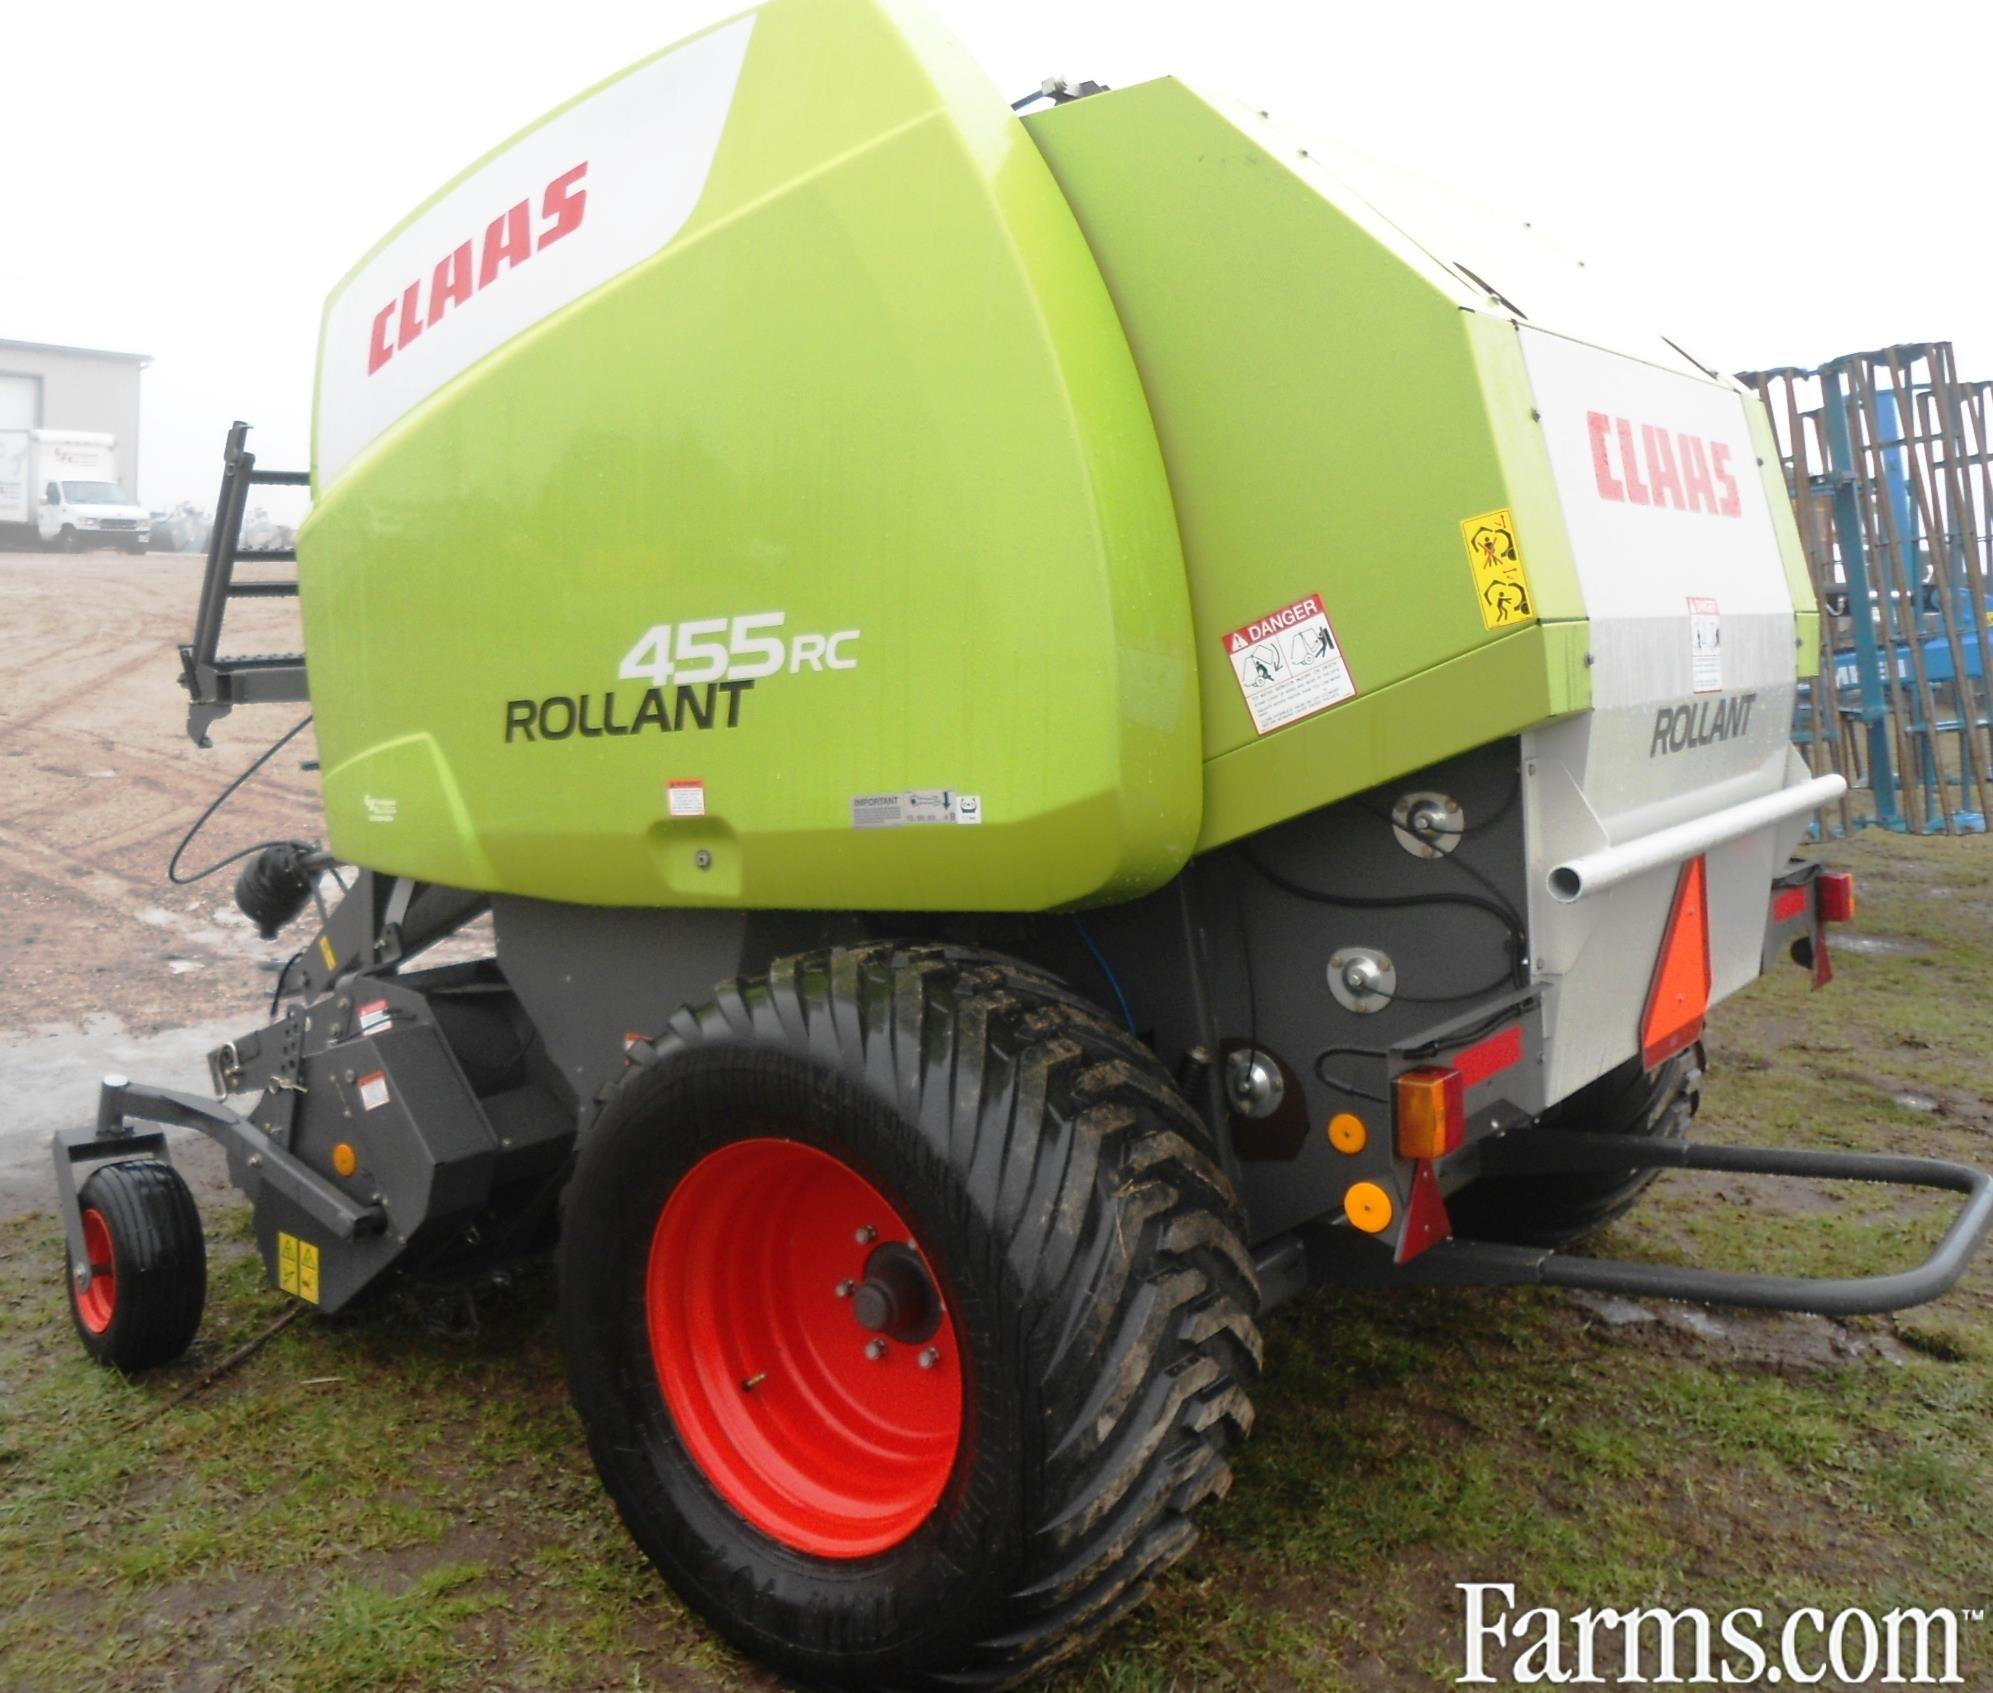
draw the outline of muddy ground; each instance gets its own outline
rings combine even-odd
[[[166,857],[205,803],[291,720],[288,707],[237,714],[204,752],[185,740],[174,646],[192,623],[198,559],[0,554],[0,1406],[0,1690],[138,1691],[773,1687],[679,1606],[633,1551],[597,1487],[561,1384],[543,1265],[466,1288],[407,1291],[347,1317],[298,1321],[207,1386],[203,1376],[289,1308],[262,1280],[245,1221],[203,1143],[186,1146],[210,1232],[210,1314],[188,1359],[129,1384],[82,1361],[69,1330],[43,1148],[50,1127],[86,1120],[101,1069],[199,1085],[206,1048],[256,1020],[295,938],[263,943],[233,909],[229,872],[185,889],[165,884]],[[1761,1606],[1776,1620],[1803,1606],[1953,1605],[1966,1615],[1960,1685],[1993,1689],[1993,1269],[1981,1263],[1953,1295],[1917,1313],[1843,1323],[1519,1290],[1316,1295],[1271,1318],[1257,1433],[1200,1544],[1141,1611],[1055,1680],[1060,1688],[1420,1690],[1453,1686],[1462,1669],[1460,1581],[1515,1582],[1523,1604]],[[1863,927],[1826,994],[1788,967],[1720,1011],[1701,1133],[1720,1140],[1898,1149],[1993,1162],[1993,844],[1866,837],[1828,849],[1863,875]],[[1669,1178],[1605,1250],[1798,1272],[1864,1273],[1907,1263],[1936,1237],[1943,1206],[1884,1190]],[[239,845],[318,829],[308,733],[260,775],[187,855],[195,869]],[[287,606],[246,602],[236,649],[288,647]]]

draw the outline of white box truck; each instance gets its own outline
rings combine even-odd
[[[105,433],[37,429],[0,432],[0,524],[67,552],[102,546],[143,553],[150,540],[150,516],[117,481],[114,436]]]

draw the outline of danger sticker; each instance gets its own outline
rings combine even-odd
[[[390,1098],[388,1082],[384,1071],[376,1071],[360,1078],[357,1085],[360,1100],[364,1109],[371,1111],[386,1105]]]
[[[852,821],[855,828],[865,829],[935,824],[980,825],[983,819],[980,796],[949,789],[907,790],[895,793],[852,797]]]
[[[681,780],[673,779],[667,783],[667,800],[669,816],[678,817],[703,817],[706,813],[705,787],[702,779]]]
[[[1355,697],[1358,690],[1319,595],[1312,594],[1224,636],[1225,647],[1258,735],[1265,735]]]
[[[1714,597],[1688,596],[1687,600],[1691,639],[1692,691],[1697,694],[1721,692],[1723,672],[1719,602]]]
[[[316,1304],[320,1302],[320,1250],[317,1245],[281,1230],[277,1236],[278,1258],[278,1282],[281,1290]]]
[[[357,1008],[357,1021],[359,1032],[363,1035],[369,1035],[390,1021],[391,1011],[390,1002],[385,999],[377,999],[360,1004]]]
[[[1461,530],[1468,554],[1479,608],[1486,630],[1511,628],[1536,621],[1537,614],[1526,571],[1526,564],[1511,511],[1502,508],[1461,521]]]

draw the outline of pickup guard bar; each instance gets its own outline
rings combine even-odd
[[[1312,1229],[1307,1240],[1312,1266],[1333,1264],[1335,1276],[1374,1285],[1506,1285],[1530,1283],[1622,1295],[1842,1316],[1893,1311],[1935,1300],[1957,1283],[1993,1223],[1993,1174],[1949,1161],[1889,1154],[1719,1146],[1679,1141],[1640,1142],[1557,1130],[1517,1129],[1478,1146],[1483,1175],[1533,1175],[1680,1169],[1818,1180],[1847,1180],[1948,1191],[1967,1196],[1960,1212],[1930,1257],[1915,1269],[1867,1277],[1836,1278],[1772,1275],[1670,1266],[1576,1255],[1568,1251],[1457,1238],[1442,1240],[1405,1264],[1394,1264],[1367,1239],[1346,1228]]]

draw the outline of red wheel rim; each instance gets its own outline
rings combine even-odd
[[[111,1324],[116,1304],[116,1280],[111,1230],[99,1210],[92,1208],[83,1210],[82,1219],[85,1248],[90,1267],[90,1284],[77,1295],[77,1303],[83,1325],[91,1333],[104,1333]]]
[[[955,1328],[944,1304],[932,1333],[912,1342],[875,1334],[860,1325],[852,1292],[880,1246],[898,1242],[920,1254],[909,1228],[873,1185],[835,1157],[797,1142],[761,1137],[731,1144],[702,1158],[679,1183],[662,1209],[651,1243],[646,1282],[648,1336],[663,1395],[685,1446],[721,1496],[752,1525],[792,1548],[823,1557],[856,1558],[882,1552],[909,1537],[933,1511],[953,1470],[962,1435],[963,1385]]]

